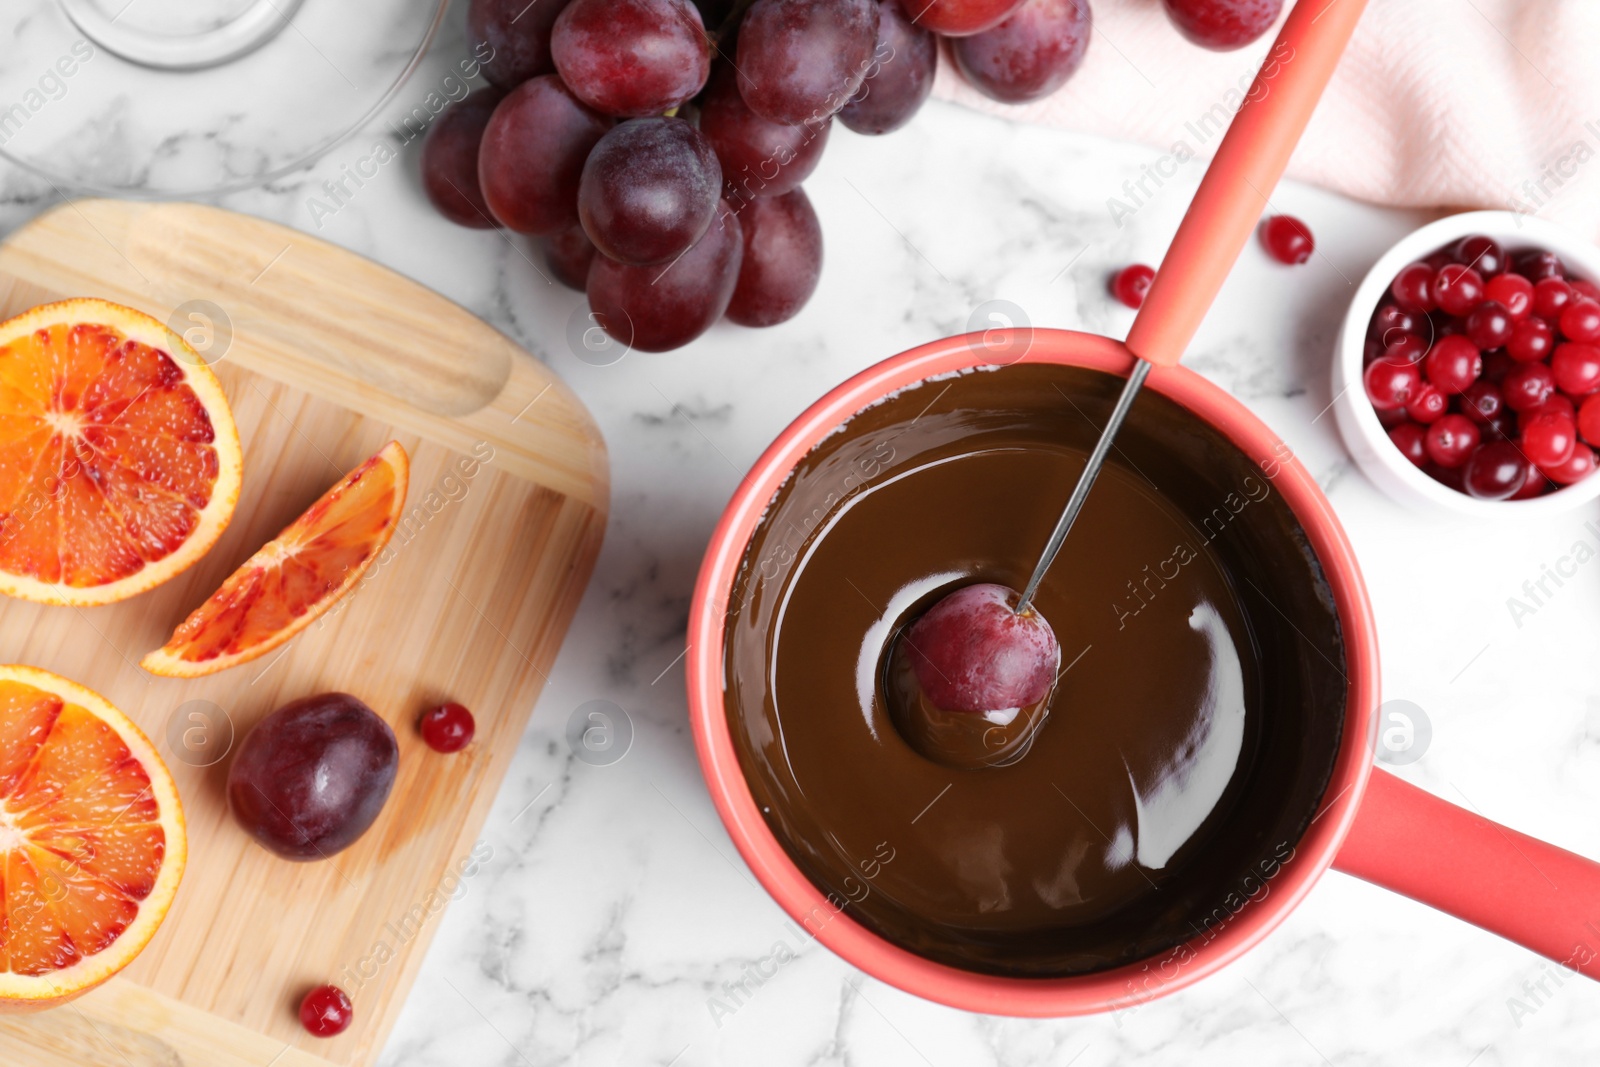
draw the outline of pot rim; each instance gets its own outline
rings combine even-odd
[[[1231,915],[1195,938],[1143,960],[1096,973],[1062,978],[1003,977],[958,969],[911,953],[867,929],[826,899],[792,861],[759,812],[737,757],[724,705],[723,642],[728,598],[748,544],[767,507],[796,464],[820,441],[863,408],[925,379],[1007,362],[1074,365],[1126,376],[1135,359],[1121,341],[1075,331],[1021,328],[960,335],[918,346],[861,371],[813,403],[778,436],[743,478],[712,534],[697,581],[690,612],[686,670],[691,729],[713,804],[739,852],[767,892],[802,928],[856,968],[906,992],[962,1010],[1025,1017],[1055,1017],[1132,1009],[1207,976],[1243,954],[1279,925],[1332,862],[1355,817],[1372,769],[1378,696],[1378,656],[1372,611],[1353,551],[1324,493],[1284,442],[1240,402],[1193,371],[1181,367],[1153,368],[1145,387],[1164,394],[1216,428],[1262,468],[1293,510],[1325,571],[1344,633],[1350,685],[1340,746],[1321,806],[1286,861]]]

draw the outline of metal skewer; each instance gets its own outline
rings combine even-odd
[[[1152,364],[1142,359],[1138,359],[1085,466],[1029,580],[1022,593],[1016,609],[1019,614],[1028,609],[1042,579],[1060,551],[1077,516],[1080,512],[1114,442],[1115,437],[1150,371]]]

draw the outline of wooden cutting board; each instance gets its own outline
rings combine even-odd
[[[511,862],[477,837],[589,577],[601,542],[609,499],[605,445],[579,400],[542,365],[464,309],[372,262],[281,226],[200,205],[79,201],[53,209],[0,243],[0,318],[64,296],[96,296],[136,307],[194,336],[228,392],[246,455],[243,490],[231,527],[204,560],[158,590],[106,608],[47,607],[0,597],[0,659],[53,669],[104,694],[139,723],[165,757],[184,797],[191,861],[175,906],[155,939],[121,977],[72,1004],[40,1015],[0,1018],[0,1063],[12,1067],[311,1067],[372,1064],[395,1020],[448,897],[469,891],[485,865]],[[408,513],[374,579],[278,653],[202,680],[157,679],[137,665],[224,577],[340,476],[393,437],[412,455]],[[334,689],[361,697],[396,729],[401,772],[379,821],[355,846],[323,863],[289,864],[252,843],[229,818],[223,791],[229,759],[216,760],[231,724],[234,746],[259,719],[292,698]],[[446,698],[466,703],[477,716],[477,741],[454,757],[429,751],[414,728],[421,710]],[[357,1012],[351,1030],[329,1041],[300,1030],[295,1008],[306,989],[331,980],[351,992]]]

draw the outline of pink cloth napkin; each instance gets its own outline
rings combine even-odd
[[[1600,238],[1600,0],[1372,0],[1289,166],[1289,176],[1373,202],[1399,206],[1496,208],[1540,215],[1592,239]],[[941,68],[934,91],[943,98],[1012,118],[1147,143],[1161,154],[1210,156],[1220,135],[1216,129],[1238,103],[1273,40],[1272,32],[1241,51],[1215,54],[1181,39],[1156,0],[1093,0],[1094,32],[1083,66],[1053,97],[1020,107],[993,102],[968,86],[950,63]],[[1108,188],[1107,196],[1128,199],[1121,190]]]

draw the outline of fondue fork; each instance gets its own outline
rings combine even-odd
[[[1157,272],[1125,342],[1134,366],[1015,608],[1019,614],[1028,608],[1042,579],[1062,547],[1152,366],[1177,365],[1267,203],[1354,29],[1366,0],[1298,0],[1261,66],[1244,103],[1233,120]]]

